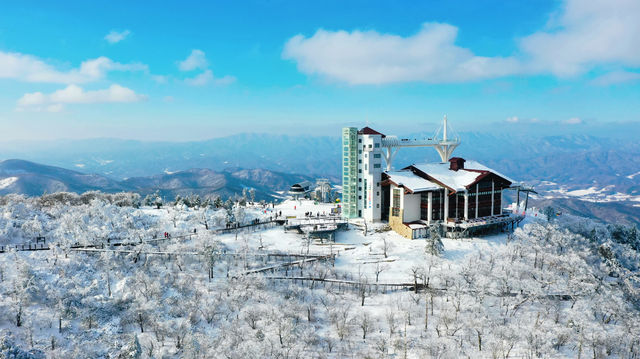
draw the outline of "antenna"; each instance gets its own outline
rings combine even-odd
[[[434,146],[439,154],[443,163],[448,161],[455,148],[460,144],[460,140],[458,135],[453,130],[449,131],[448,120],[445,114],[441,127],[435,132],[434,139],[438,143]],[[442,132],[442,140],[438,139],[441,130]],[[448,135],[454,135],[451,137]],[[448,132],[452,132],[451,134]]]
[[[444,115],[443,124],[443,141],[447,142],[447,117],[448,116]]]

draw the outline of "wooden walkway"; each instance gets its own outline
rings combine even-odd
[[[357,290],[365,289],[368,293],[374,290],[405,290],[416,291],[416,283],[379,283],[361,282],[357,281],[327,278],[307,277],[279,276],[265,276],[266,280],[299,281],[304,282],[337,284],[352,287]],[[486,295],[497,297],[517,297],[550,299],[554,300],[567,301],[573,300],[576,295],[566,294],[554,294],[538,295],[527,293],[506,292],[508,293],[483,293]],[[437,296],[442,296],[447,294],[451,290],[448,288],[428,287],[421,283],[417,283],[417,291],[427,291]],[[476,295],[481,294],[476,291],[465,291],[460,291],[465,294]]]
[[[104,246],[118,247],[123,246],[136,246],[141,244],[167,241],[171,240],[190,239],[199,234],[189,232],[186,233],[164,237],[135,240],[109,239],[98,244],[83,245],[77,244],[67,248],[74,250],[78,249],[97,248],[104,248]],[[4,253],[10,251],[43,251],[53,249],[50,245],[46,243],[33,243],[6,245],[0,245],[0,253]],[[279,220],[275,219],[272,220],[246,224],[237,227],[213,229],[208,231],[210,233],[219,234],[232,232],[238,230],[260,226],[265,226],[271,224],[278,224],[283,222]]]
[[[260,226],[265,226],[271,224],[281,225],[284,221],[277,219],[273,219],[271,220],[252,223],[226,228],[212,229],[208,231],[218,234],[227,233],[231,233],[237,230],[245,229]]]
[[[335,284],[357,287],[358,288],[362,288],[363,286],[369,290],[373,289],[396,290],[414,290],[415,285],[412,283],[373,283],[327,278],[303,277],[272,276],[268,276],[264,279],[271,280],[288,280],[305,282],[306,281]],[[417,284],[420,288],[424,286]]]
[[[141,244],[180,239],[189,239],[198,234],[194,233],[189,233],[165,238],[154,238],[143,240],[120,242],[120,239],[107,239],[106,241],[96,244],[81,245],[79,244],[73,245],[65,249],[75,250],[80,249],[101,248],[105,248],[105,246],[113,247],[130,246],[136,246]],[[26,244],[4,245],[0,246],[0,253],[4,253],[10,251],[37,251],[50,250],[53,248],[49,244],[43,243],[28,243]]]
[[[292,266],[299,266],[303,264],[317,261],[330,259],[335,258],[336,254],[331,255],[317,256],[309,256],[306,258],[294,261],[280,263],[264,267],[248,270],[242,272],[231,276],[235,278],[241,276],[259,273],[270,271],[274,271],[277,269]]]

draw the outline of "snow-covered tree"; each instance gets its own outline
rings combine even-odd
[[[429,226],[429,235],[426,239],[425,248],[425,252],[430,255],[437,256],[441,255],[444,251],[444,247],[443,243],[441,239],[439,227],[435,226]]]

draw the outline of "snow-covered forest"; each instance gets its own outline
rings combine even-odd
[[[83,195],[53,194],[40,197],[6,196],[0,198],[0,258],[0,358],[88,358],[109,357],[122,358],[175,357],[198,358],[451,358],[463,357],[514,358],[563,357],[600,358],[640,358],[640,235],[635,227],[603,225],[577,217],[532,211],[514,233],[499,233],[482,238],[443,239],[435,231],[428,240],[408,240],[380,225],[363,228],[354,223],[336,236],[335,243],[307,238],[270,223],[235,229],[235,223],[241,225],[312,212],[328,214],[331,206],[304,201],[288,201],[278,204],[252,203],[250,199],[227,203],[184,199],[165,203],[153,196],[142,199],[134,194],[107,195],[95,192]],[[17,251],[24,244],[47,246],[50,250]]]

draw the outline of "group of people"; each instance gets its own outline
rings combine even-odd
[[[313,217],[314,215],[312,211],[308,211],[310,212],[305,212],[305,217]],[[315,217],[319,218],[320,216],[320,212],[317,212],[315,215]],[[323,211],[322,216],[325,216],[325,212],[324,213]]]

